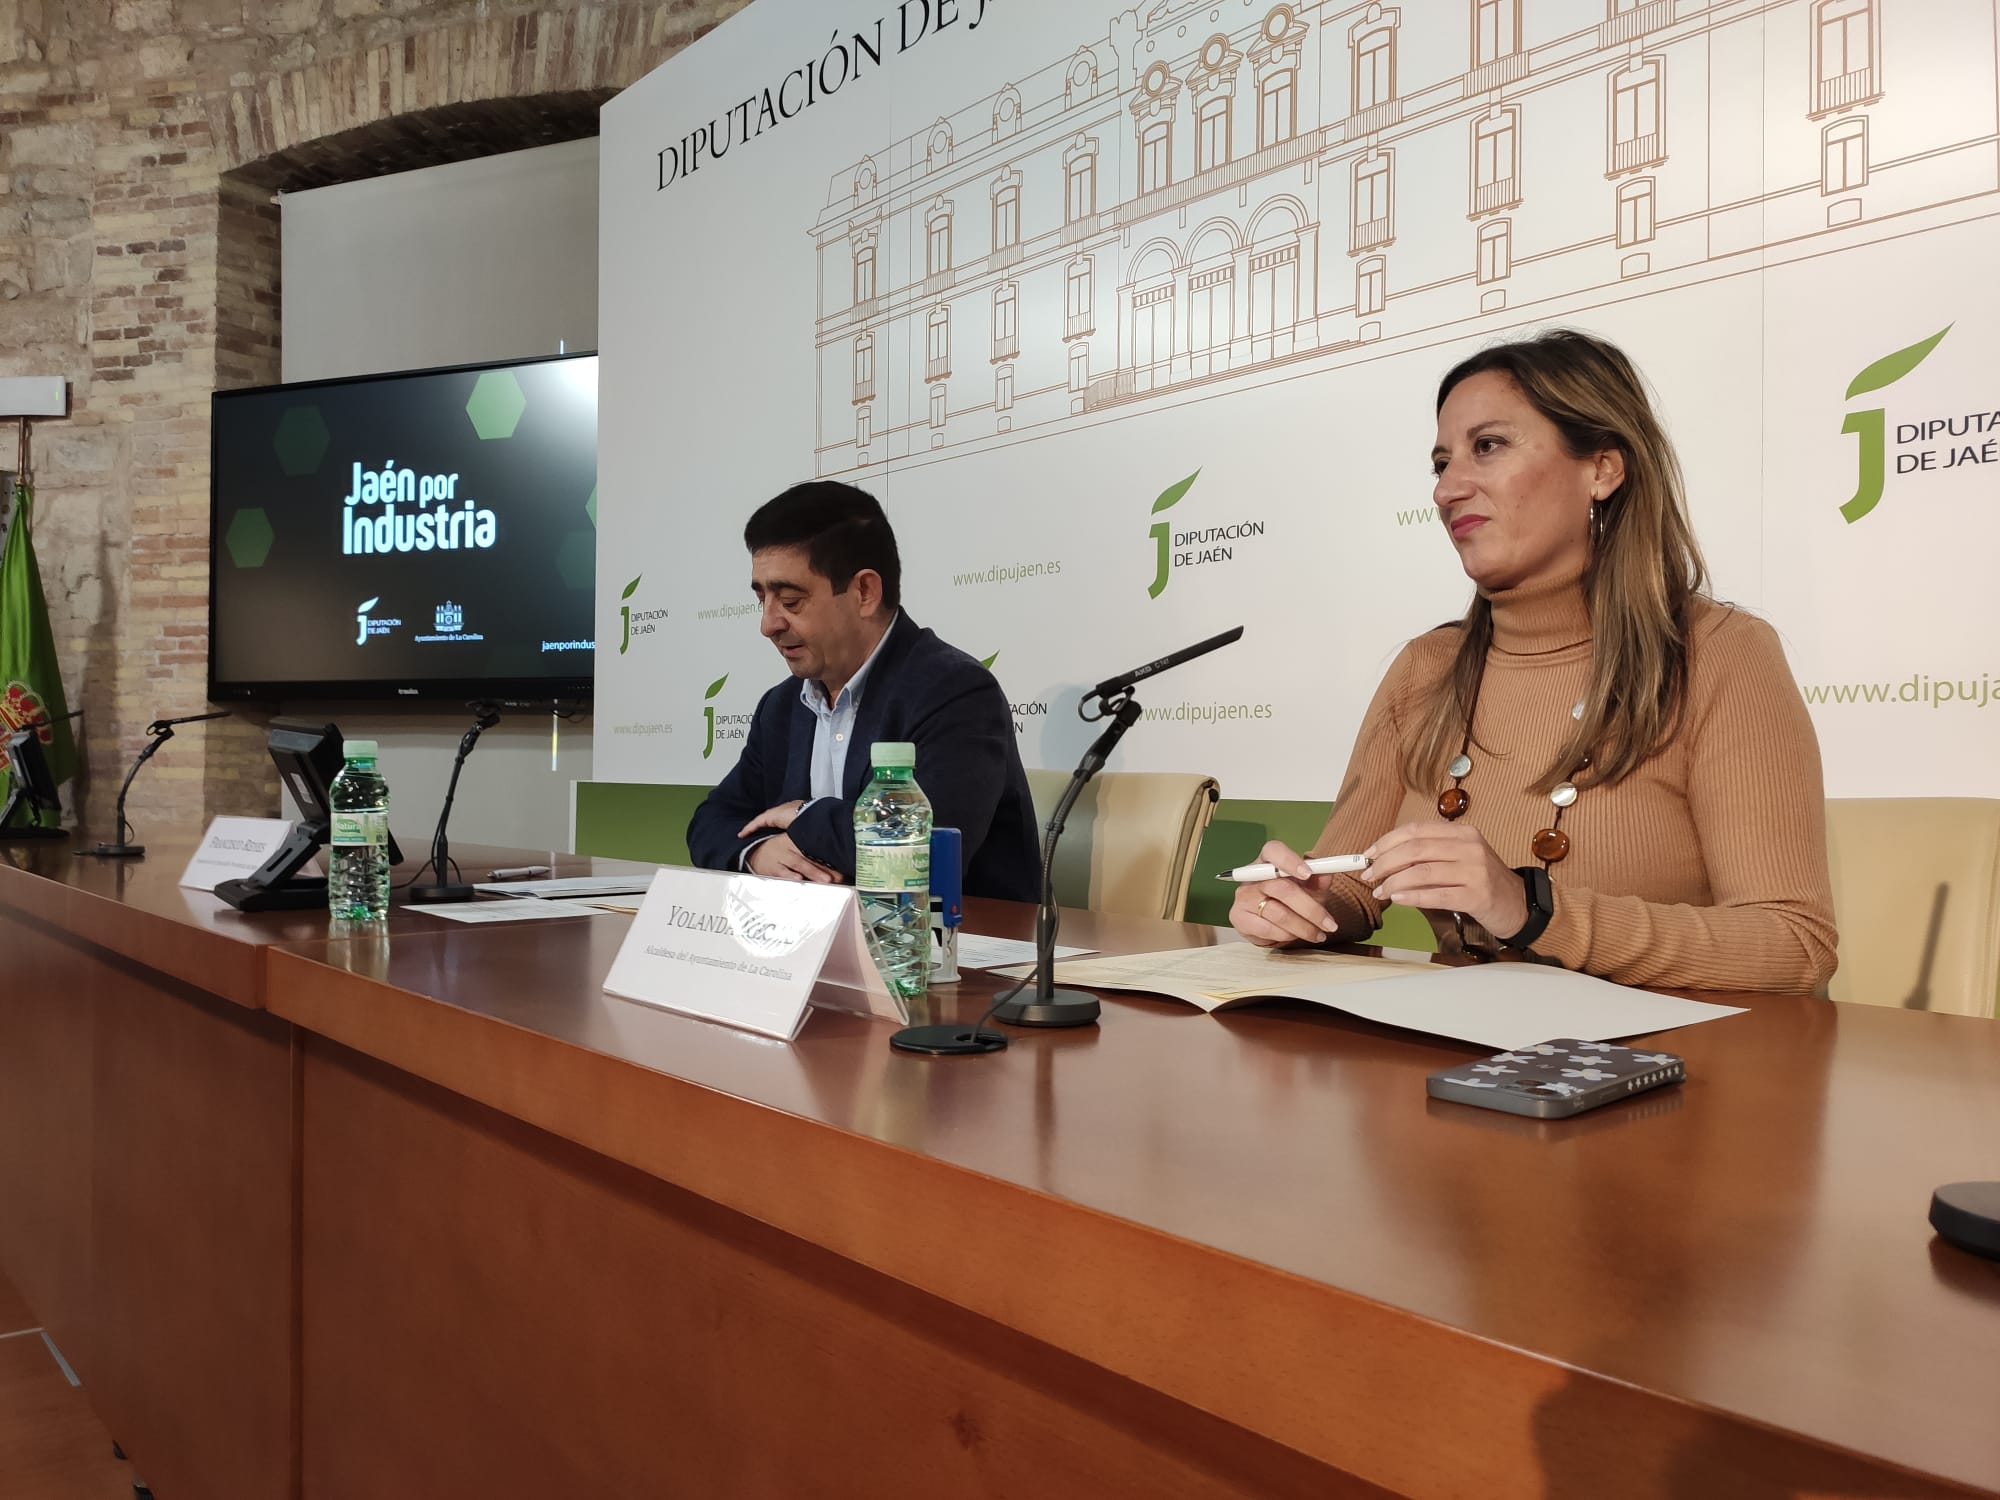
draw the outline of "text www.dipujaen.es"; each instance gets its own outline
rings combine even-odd
[[[1143,720],[1191,723],[1214,723],[1244,720],[1265,720],[1275,716],[1271,703],[1198,702],[1184,699],[1179,704],[1141,709]]]
[[[1978,675],[1969,678],[1933,677],[1919,672],[1899,681],[1851,682],[1801,685],[1802,694],[1809,705],[1841,705],[1856,704],[1873,706],[1988,708],[2000,702],[2000,677]]]

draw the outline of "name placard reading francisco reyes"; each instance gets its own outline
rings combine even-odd
[[[695,869],[669,868],[656,873],[603,987],[610,994],[774,1037],[791,1040],[814,1002],[905,1020],[905,1006],[888,992],[865,948],[854,890],[846,887],[812,885]]]
[[[283,819],[273,819],[221,816],[213,820],[180,879],[180,886],[211,891],[220,881],[252,875],[287,838],[293,825]]]

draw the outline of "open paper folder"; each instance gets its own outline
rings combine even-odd
[[[1246,943],[1226,943],[1214,947],[1080,960],[1057,965],[1057,981],[1099,989],[1140,991],[1185,1001],[1211,1013],[1274,998],[1299,1000],[1386,1024],[1507,1051],[1554,1038],[1605,1041],[1668,1030],[1739,1013],[1741,1009],[1662,995],[1539,964],[1510,962],[1448,967],[1422,962],[1329,953],[1262,949]]]

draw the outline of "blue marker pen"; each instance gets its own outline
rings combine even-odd
[[[931,838],[930,879],[930,917],[933,941],[932,983],[952,983],[960,979],[957,963],[957,937],[963,918],[962,877],[963,863],[961,830],[950,827],[934,827]]]

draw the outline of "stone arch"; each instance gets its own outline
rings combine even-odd
[[[705,7],[705,16],[689,15],[677,0],[612,0],[611,4],[463,18],[359,51],[319,57],[307,66],[255,75],[252,81],[198,93],[214,173],[214,301],[206,332],[214,358],[213,389],[270,383],[280,379],[279,305],[280,223],[273,192],[325,186],[598,135],[600,105],[704,33],[733,5]],[[246,807],[246,793],[278,807],[278,791],[260,728],[248,722],[207,735],[200,815]],[[187,537],[159,553],[158,563],[197,562],[206,554],[206,480],[183,499]],[[107,745],[126,742],[122,708],[99,714]],[[139,648],[136,627],[121,627],[108,650]],[[206,421],[206,393],[186,404],[184,414]],[[92,768],[105,786],[116,786],[116,765]]]
[[[329,170],[339,143],[359,147],[370,140],[350,133],[384,126],[389,142],[408,138],[419,120],[429,132],[440,124],[464,141],[466,150],[434,136],[432,158],[407,165],[431,165],[493,152],[493,137],[469,138],[463,128],[483,107],[496,132],[506,123],[518,145],[535,145],[596,133],[596,107],[707,29],[675,15],[675,0],[631,0],[614,6],[468,18],[355,53],[320,58],[303,67],[210,95],[205,104],[222,171],[239,172],[276,159],[261,175],[302,170],[314,159]],[[339,182],[382,173],[342,167]]]
[[[217,385],[223,388],[278,380],[280,343],[267,311],[278,299],[279,234],[270,194],[342,183],[597,135],[600,106],[698,36],[704,27],[675,16],[675,0],[631,0],[601,10],[549,9],[522,15],[471,17],[205,95],[204,104],[217,166]]]

